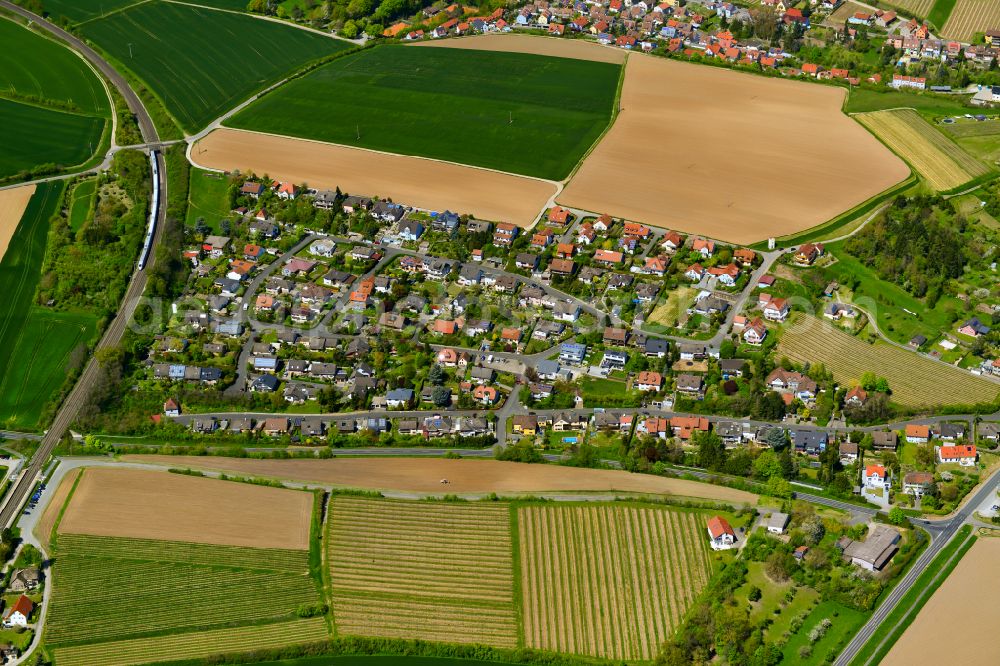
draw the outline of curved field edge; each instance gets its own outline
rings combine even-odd
[[[866,666],[879,663],[897,642],[935,592],[960,563],[962,558],[975,543],[977,538],[970,525],[964,525],[956,534],[955,538],[939,553],[914,583],[910,590],[900,599],[896,606],[851,662],[851,666]]]

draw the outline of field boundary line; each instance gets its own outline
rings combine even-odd
[[[233,132],[240,132],[295,141],[301,141],[326,146],[331,146],[382,155],[408,158],[419,160],[439,163],[503,175],[540,182],[559,187],[560,182],[533,176],[524,175],[495,169],[434,158],[398,153],[317,140],[254,130],[250,130],[223,125],[211,131],[222,129]],[[204,170],[220,173],[224,173],[224,170],[207,167],[190,160],[192,165]],[[212,133],[208,132],[205,137]]]

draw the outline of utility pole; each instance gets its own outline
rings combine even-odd
[[[133,57],[132,48],[132,43],[128,43],[129,51],[130,55],[130,59],[134,58]]]
[[[356,134],[357,140],[360,140],[360,129],[359,125],[356,125]]]

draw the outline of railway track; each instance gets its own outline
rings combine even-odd
[[[11,490],[0,512],[0,527],[9,527],[16,521],[50,455],[69,427],[86,401],[91,387],[100,370],[94,354],[90,359],[69,394],[63,402],[34,455],[28,462]],[[160,141],[153,121],[140,100],[123,76],[118,72],[93,49],[79,38],[36,14],[6,0],[0,0],[0,7],[29,20],[78,52],[99,70],[119,91],[137,120],[145,145],[158,145]],[[118,346],[145,289],[148,263],[134,272],[118,312],[105,331],[95,350]],[[156,191],[151,201],[165,202],[167,195],[166,169],[161,151],[155,151],[157,180],[153,185]],[[166,205],[160,205],[156,213],[156,223],[150,250],[151,255],[160,241],[165,220]]]

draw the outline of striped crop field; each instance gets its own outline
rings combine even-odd
[[[908,162],[916,172],[938,191],[950,190],[989,172],[989,168],[964,150],[928,123],[913,109],[896,109],[857,114],[855,117],[890,148]]]
[[[970,42],[976,33],[982,33],[992,29],[1000,29],[1000,3],[995,0],[957,0],[955,5],[941,31],[944,37],[961,41]]]
[[[509,509],[506,505],[382,500],[335,496],[331,501],[328,524],[328,557],[336,631],[340,634],[408,638],[516,647],[519,640],[514,602],[514,582]]]
[[[831,371],[836,382],[842,386],[857,384],[865,372],[874,369],[878,375],[887,378],[891,391],[891,401],[904,406],[918,408],[952,404],[967,405],[994,402],[1000,393],[1000,385],[944,363],[938,362],[881,341],[873,345],[817,318],[799,314],[792,319],[793,324],[782,331],[780,342],[776,351],[776,358],[786,357],[796,363],[822,364]]]
[[[55,653],[59,666],[134,666],[156,662],[200,659],[214,655],[281,647],[327,640],[328,634],[325,621],[322,617],[276,623],[170,635],[76,646],[56,649]]]
[[[700,514],[622,505],[618,506],[531,506],[518,509],[524,632],[526,647],[624,660],[652,660],[710,578],[711,565],[703,519]]]
[[[187,543],[68,534],[59,534],[56,546],[59,575],[54,578],[53,596],[46,624],[45,641],[59,653],[62,647],[111,642],[134,638],[130,643],[142,643],[144,635],[162,635],[295,619],[299,605],[321,603],[318,587],[308,573],[308,552],[228,547]]]
[[[896,9],[903,10],[906,14],[922,18],[926,18],[930,12],[934,4],[935,0],[886,0],[885,4],[887,4]]]

